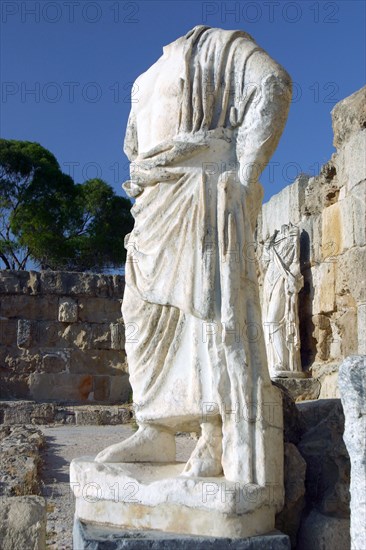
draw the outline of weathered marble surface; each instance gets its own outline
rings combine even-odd
[[[138,428],[133,436],[100,452],[94,464],[72,463],[72,473],[77,468],[81,477],[92,468],[94,481],[103,483],[107,472],[116,472],[113,480],[128,478],[139,484],[138,472],[149,471],[148,461],[155,474],[163,468],[165,479],[151,485],[148,495],[141,489],[144,510],[134,510],[134,504],[108,502],[89,504],[77,494],[77,514],[132,526],[153,527],[182,532],[206,533],[209,523],[217,536],[243,537],[251,533],[263,533],[273,528],[275,512],[283,505],[283,457],[281,397],[269,377],[263,338],[256,266],[246,249],[253,244],[253,232],[262,194],[258,179],[276,147],[286,121],[291,95],[291,82],[286,72],[245,33],[197,26],[184,36],[165,47],[159,60],[136,80],[139,100],[133,103],[125,139],[125,151],[131,161],[131,178],[123,187],[136,200],[132,210],[135,220],[134,230],[127,238],[126,285],[122,309],[125,327],[135,327],[135,338],[125,339]],[[254,486],[264,493],[270,487],[276,487],[271,504],[259,500],[239,510],[204,510],[197,487],[205,478],[223,481],[233,487],[237,484]],[[198,430],[200,434],[196,447],[183,469],[168,466],[175,463],[174,431]],[[164,500],[153,509],[151,503],[160,497]],[[240,514],[249,514],[245,522]]]
[[[361,550],[365,549],[366,533],[366,436],[366,356],[349,356],[341,365],[339,371],[339,383],[341,398],[345,415],[345,428],[343,437],[351,460],[351,482],[350,486],[351,500],[350,504],[351,510],[351,550]]]
[[[218,537],[241,538],[253,536],[271,531],[274,527],[273,522],[274,513],[281,508],[282,487],[277,484],[269,484],[265,487],[257,484],[243,484],[228,481],[224,476],[208,477],[187,477],[183,475],[185,462],[101,464],[91,459],[84,458],[71,461],[70,482],[76,498],[76,517],[87,523],[97,522],[118,527],[123,526],[138,529],[153,529],[186,534],[201,535]]]

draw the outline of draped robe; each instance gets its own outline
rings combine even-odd
[[[270,373],[274,376],[280,371],[301,372],[299,324],[298,309],[298,293],[303,285],[303,278],[300,273],[299,256],[300,247],[298,227],[290,225],[277,230],[267,241],[264,250],[264,263],[268,264],[263,284],[263,311],[264,331],[267,350],[267,356]]]
[[[237,153],[238,131],[244,126],[248,112],[258,104],[258,89],[251,88],[245,78],[247,64],[253,54],[261,50],[248,34],[238,31],[226,31],[200,26],[192,30],[178,45],[182,62],[180,110],[170,114],[176,118],[176,134],[147,151],[140,151],[136,120],[131,114],[125,142],[125,151],[133,162],[130,180],[123,185],[126,192],[136,199],[132,211],[135,221],[134,229],[127,238],[126,287],[122,309],[126,330],[126,348],[138,423],[154,422],[177,430],[193,429],[211,416],[218,415],[222,418],[223,446],[223,471],[228,479],[250,483],[265,483],[266,469],[259,457],[266,455],[270,462],[272,454],[266,447],[266,430],[271,422],[261,412],[272,397],[262,332],[256,270],[252,248],[254,223],[262,192],[256,177],[244,182]],[[250,127],[245,141],[250,148]]]

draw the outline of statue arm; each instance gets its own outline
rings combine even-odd
[[[248,60],[244,78],[244,96],[251,90],[255,90],[250,100],[242,123],[238,130],[237,141],[237,157],[239,162],[241,183],[249,188],[252,193],[258,183],[258,179],[276,148],[286,122],[291,99],[291,81],[287,72],[273,60],[263,50],[256,50]]]
[[[296,292],[299,292],[304,285],[304,278],[301,273],[300,264],[300,237],[298,230],[293,239],[294,255],[292,264],[290,268],[292,274],[295,279]]]
[[[135,114],[133,110],[133,103],[128,120],[127,125],[124,143],[124,151],[130,162],[134,161],[138,154],[138,145],[137,126]]]

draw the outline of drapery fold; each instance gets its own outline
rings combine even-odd
[[[247,62],[252,54],[260,49],[246,32],[226,31],[199,26],[188,34],[182,48],[185,69],[181,105],[177,117],[176,136],[142,153],[133,142],[134,125],[128,129],[128,150],[134,152],[131,179],[123,185],[127,193],[136,198],[132,211],[135,221],[134,229],[127,239],[126,294],[123,306],[124,321],[137,326],[137,342],[126,342],[137,420],[142,423],[153,422],[186,429],[193,422],[199,422],[205,403],[215,403],[223,422],[223,465],[226,478],[247,483],[265,483],[268,462],[273,454],[266,441],[267,419],[258,412],[264,410],[265,396],[271,393],[262,333],[255,262],[247,247],[253,240],[251,218],[248,205],[256,202],[250,189],[241,181],[236,148],[237,128],[243,124],[255,92],[245,79]]]

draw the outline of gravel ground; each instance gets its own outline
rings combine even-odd
[[[44,458],[45,464],[43,472],[43,480],[44,484],[43,493],[47,500],[47,549],[52,550],[72,550],[72,530],[74,510],[74,498],[69,486],[69,465],[72,459],[86,455],[93,456],[107,446],[126,438],[134,432],[130,425],[112,426],[69,426],[61,425],[52,427],[48,426],[39,426],[46,438],[46,448],[44,452]],[[177,460],[187,460],[195,444],[194,440],[187,435],[181,435],[177,438]]]

